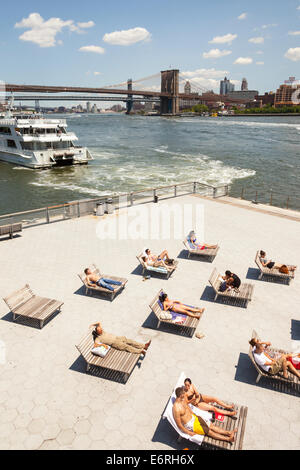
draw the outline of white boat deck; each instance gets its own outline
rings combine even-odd
[[[177,443],[176,434],[169,424],[161,421],[161,416],[180,373],[184,371],[201,393],[214,395],[224,400],[249,406],[243,449],[300,449],[299,397],[292,393],[281,393],[263,379],[255,385],[256,373],[248,357],[248,343],[253,329],[275,346],[288,350],[300,348],[300,300],[300,268],[290,286],[258,280],[254,259],[257,249],[264,249],[271,259],[300,266],[300,225],[298,221],[257,210],[250,211],[240,205],[184,195],[158,204],[203,204],[205,209],[205,238],[208,243],[218,243],[221,248],[213,263],[186,259],[181,240],[162,241],[138,240],[101,240],[95,235],[99,218],[91,216],[29,228],[13,240],[0,240],[1,277],[0,297],[4,297],[28,283],[36,294],[64,301],[62,312],[41,330],[13,322],[5,303],[0,300],[0,449],[152,449],[161,450],[191,448],[186,442]],[[99,319],[106,331],[143,341],[151,337],[152,343],[147,354],[125,384],[85,374],[85,364],[75,347],[90,325]],[[161,287],[169,296],[206,309],[197,329],[206,335],[202,340],[185,337],[170,331],[157,330],[148,305]],[[230,269],[255,286],[253,299],[247,309],[213,302],[213,294],[208,284],[208,279],[215,265],[221,272]],[[77,273],[94,261],[104,273],[128,278],[127,288],[111,303],[104,299],[84,295]],[[157,277],[143,283],[136,256],[147,245],[155,254],[168,247],[170,256],[179,259],[178,269],[168,281]],[[116,213],[101,220],[113,224],[117,217]],[[144,204],[142,210],[147,211],[153,204]]]

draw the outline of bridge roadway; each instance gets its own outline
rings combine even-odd
[[[128,96],[119,96],[121,97],[113,96],[104,96],[100,95],[94,96],[68,95],[70,96],[50,95],[20,95],[15,97],[14,95],[15,101],[92,101],[90,102],[99,101],[113,101],[118,102],[122,101],[127,102],[128,100]],[[137,102],[159,102],[161,98],[157,97],[132,97],[132,101]],[[8,94],[5,99],[8,101],[12,98]]]
[[[137,90],[98,88],[76,87],[51,86],[31,85],[27,85],[5,84],[5,92],[21,93],[19,92],[32,93],[86,93],[103,94],[118,95],[137,96],[147,97],[168,98],[174,98],[176,95],[170,93],[158,91]],[[238,103],[244,103],[248,100],[232,100],[226,97],[226,95],[222,95],[211,93],[205,93],[204,95],[200,95],[196,98],[194,94],[192,96],[188,94],[180,93],[176,97],[183,100],[192,100],[199,99],[199,101],[213,102],[222,101]]]

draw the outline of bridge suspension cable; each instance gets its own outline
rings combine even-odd
[[[159,77],[160,75],[160,73],[157,73],[146,77],[135,80],[132,81],[133,84],[139,83],[145,81],[155,78]],[[127,81],[126,81],[119,84],[105,86],[102,88],[116,88],[122,86],[127,86]]]

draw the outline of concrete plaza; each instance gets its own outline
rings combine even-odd
[[[100,219],[90,216],[25,229],[20,237],[0,240],[1,277],[0,298],[4,297],[28,283],[37,295],[58,299],[64,302],[61,312],[40,330],[13,321],[5,302],[0,301],[0,449],[152,449],[156,450],[183,449],[188,442],[178,443],[176,432],[161,417],[174,386],[183,370],[202,394],[213,394],[224,400],[247,406],[248,412],[243,449],[300,449],[300,419],[299,394],[281,392],[264,378],[256,385],[256,372],[248,357],[248,344],[253,328],[265,340],[282,349],[295,350],[300,348],[299,315],[300,272],[289,285],[259,279],[254,259],[257,249],[264,249],[269,257],[277,261],[300,266],[300,222],[283,216],[287,211],[264,212],[259,210],[249,210],[246,204],[232,204],[228,201],[184,196],[159,202],[170,207],[175,204],[203,205],[205,218],[204,233],[206,243],[219,243],[220,250],[213,263],[187,258],[182,240],[101,240],[95,232],[100,223],[112,224],[122,213]],[[106,331],[142,341],[152,338],[152,343],[146,356],[134,370],[126,384],[84,373],[86,365],[75,347],[94,321],[100,321]],[[197,330],[206,334],[202,340],[181,336],[175,328],[156,329],[156,321],[148,306],[161,287],[171,298],[206,308]],[[207,282],[214,266],[222,273],[228,268],[255,286],[253,299],[246,308],[214,302],[214,293]],[[105,273],[128,278],[126,289],[112,302],[96,296],[86,296],[77,274],[93,262]],[[178,268],[169,280],[154,276],[144,282],[136,257],[146,246],[157,254],[167,247],[171,257],[179,259]],[[153,203],[140,206],[148,212]],[[121,210],[130,213],[134,208]]]

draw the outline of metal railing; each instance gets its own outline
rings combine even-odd
[[[288,209],[300,210],[300,198],[293,196],[287,195],[283,195],[278,191],[274,191],[272,188],[265,190],[264,189],[258,190],[242,187],[239,193],[237,195],[237,190],[230,190],[229,195],[234,197],[238,197],[243,200],[248,200],[255,204],[265,204],[281,208]]]
[[[197,194],[216,198],[228,195],[229,190],[228,186],[215,187],[198,182],[182,183],[145,189],[128,193],[103,196],[98,198],[78,200],[62,204],[24,211],[10,214],[0,215],[0,225],[13,224],[11,223],[22,222],[24,228],[75,218],[88,215],[95,215],[98,204],[105,203],[108,199],[112,199],[113,205],[117,209],[133,206],[135,204],[142,204],[156,202],[160,200],[172,198],[190,194]]]

